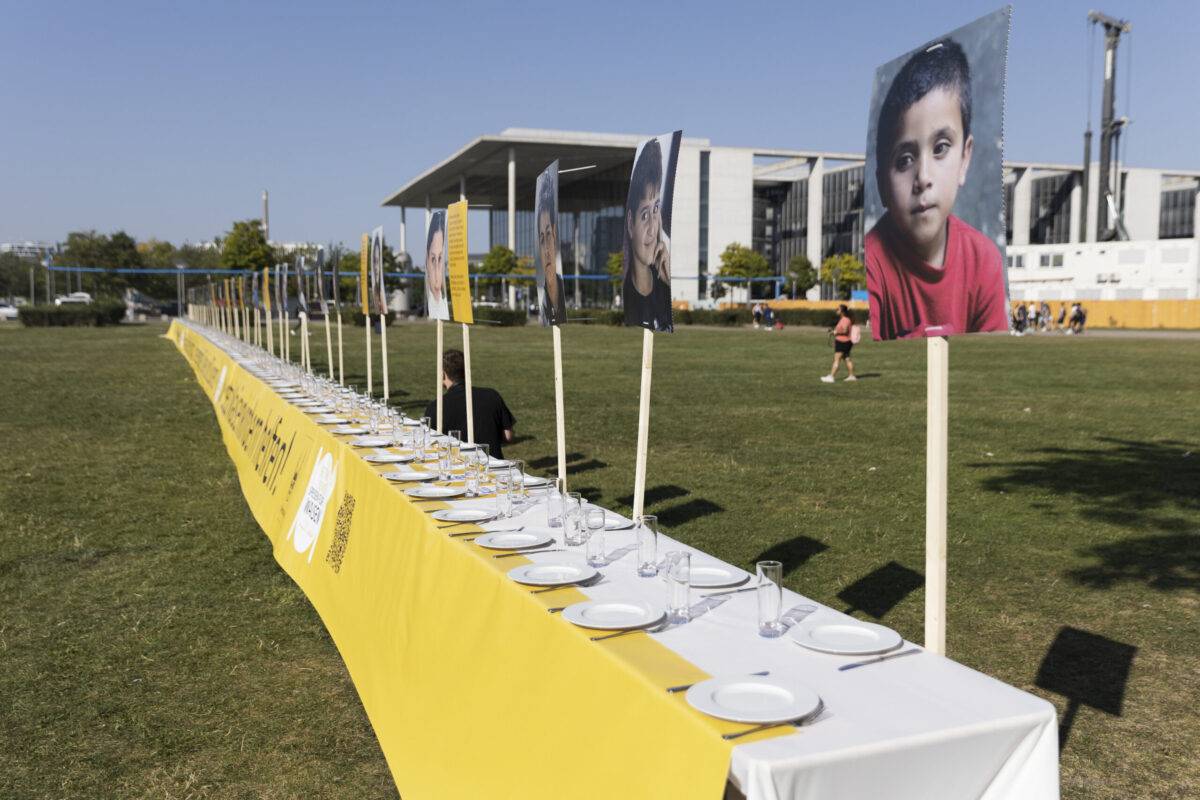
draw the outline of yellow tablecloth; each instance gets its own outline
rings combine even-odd
[[[682,694],[669,695],[664,688],[708,676],[648,636],[636,634],[601,642],[544,609],[583,599],[573,588],[536,595],[505,577],[523,558],[494,559],[475,546],[451,537],[349,447],[284,400],[196,329],[175,321],[167,334],[186,358],[211,401],[248,504],[273,546],[276,560],[308,596],[337,645],[362,700],[401,794],[406,798],[534,798],[721,797],[733,748],[719,734],[746,728],[706,717],[688,707]]]

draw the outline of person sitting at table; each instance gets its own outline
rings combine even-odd
[[[474,426],[474,443],[489,445],[489,454],[496,458],[503,458],[502,445],[513,441],[515,419],[499,392],[491,388],[474,386],[472,390]],[[450,349],[444,352],[442,360],[443,378],[443,420],[442,431],[459,430],[465,438],[468,430],[466,409],[465,364],[462,350]],[[436,399],[426,406],[425,415],[436,423]]]

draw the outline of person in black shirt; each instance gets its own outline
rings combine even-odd
[[[626,209],[623,255],[623,286],[622,299],[625,305],[625,325],[645,327],[655,331],[673,331],[670,267],[670,248],[663,236],[662,211],[662,182],[663,176],[662,151],[657,139],[651,139],[645,144],[635,163]]]
[[[499,393],[494,389],[476,386],[472,390],[475,443],[489,445],[489,454],[496,458],[503,458],[502,445],[513,441],[515,419]],[[444,352],[442,361],[444,394],[443,399],[443,431],[460,430],[466,438],[467,426],[464,355],[460,350],[451,349]],[[429,402],[424,414],[436,423],[436,400]]]

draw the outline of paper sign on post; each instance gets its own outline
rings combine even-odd
[[[467,201],[463,200],[447,206],[447,228],[451,309],[454,321],[466,324],[473,324],[473,315],[468,267],[467,215],[468,206]]]

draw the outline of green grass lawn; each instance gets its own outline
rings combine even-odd
[[[0,444],[0,797],[394,797],[390,776],[340,659],[307,599],[273,563],[268,541],[251,520],[207,402],[160,326],[88,330],[27,330],[5,325],[0,334]],[[1200,342],[1080,337],[975,337],[951,344],[949,655],[976,669],[1047,698],[1072,721],[1061,762],[1065,798],[1200,796],[1200,629]],[[697,329],[657,337],[647,505],[672,535],[746,568],[764,556],[780,557],[793,590],[923,639],[925,358],[923,343],[865,344],[854,353],[862,381],[828,386],[818,381],[831,352],[824,333]],[[629,329],[570,327],[564,330],[567,437],[573,487],[613,508],[628,511],[632,489],[641,335]],[[474,328],[474,381],[500,389],[517,417],[519,442],[505,452],[550,472],[555,451],[550,336],[545,330]],[[393,402],[417,410],[434,395],[434,334],[429,325],[400,325],[389,332]],[[363,385],[362,329],[346,329],[348,381]],[[318,368],[324,364],[324,335],[317,327],[311,345]],[[450,327],[446,344],[458,347],[458,329]]]

